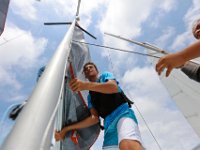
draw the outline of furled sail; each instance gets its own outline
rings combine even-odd
[[[87,117],[91,115],[87,107],[86,101],[88,92],[85,91],[83,92],[74,93],[74,92],[70,90],[68,85],[70,80],[75,77],[76,77],[82,80],[86,80],[82,72],[83,65],[91,59],[87,45],[75,42],[72,42],[71,50],[69,60],[68,58],[68,63],[65,81],[65,88],[62,102],[59,107],[58,120],[61,120],[61,122],[58,121],[57,128],[59,130],[63,127],[67,125],[69,125],[82,120]],[[100,132],[100,128],[99,124],[97,124],[90,127],[82,129],[76,130],[71,131],[67,133],[66,138],[57,146],[60,150],[64,150],[69,148],[70,146],[70,150],[88,150],[95,141]],[[75,30],[73,36],[73,40],[80,41],[84,42],[84,37],[83,33],[79,28],[75,27]]]
[[[1,35],[4,29],[6,19],[9,5],[10,0],[0,0],[0,35]]]

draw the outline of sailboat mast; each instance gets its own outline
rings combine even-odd
[[[50,120],[52,120],[52,116],[55,111],[56,107],[59,102],[62,92],[62,88],[64,81],[67,63],[67,59],[68,59],[71,47],[72,38],[75,26],[76,19],[74,20],[60,45],[58,47],[55,53],[50,61],[46,67],[44,72],[35,88],[30,97],[27,104],[22,111],[18,117],[14,126],[12,130],[5,141],[2,146],[2,150],[13,150],[11,149],[20,150],[40,150],[46,128],[49,124]],[[49,145],[41,149],[50,149],[51,141],[50,139],[48,143],[45,144]],[[53,132],[51,130],[51,135]]]
[[[78,3],[76,15],[78,17],[79,16],[79,12],[81,0],[79,0]]]

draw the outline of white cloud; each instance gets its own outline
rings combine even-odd
[[[36,38],[28,31],[23,30],[14,25],[8,25],[5,30],[1,37],[2,37],[0,41],[1,44],[0,49],[0,80],[2,91],[3,92],[0,97],[5,100],[7,96],[8,98],[9,96],[9,101],[15,101],[24,99],[25,95],[20,92],[20,91],[24,85],[22,83],[19,78],[22,78],[24,81],[31,72],[31,70],[43,61],[44,60],[40,58],[44,51],[47,44],[47,40],[44,38]]]
[[[143,0],[137,1],[127,0],[123,1],[117,0],[111,0],[107,6],[107,10],[103,16],[102,21],[100,24],[100,27],[103,32],[110,32],[116,34],[120,34],[121,36],[132,37],[136,37],[140,35],[141,33],[141,24],[149,17],[152,12],[159,8],[164,11],[165,11],[165,13],[173,9],[174,7],[175,2],[172,0],[163,0],[165,1],[151,0],[147,1]]]
[[[168,12],[176,8],[177,6],[177,1],[175,0],[163,0],[165,1],[160,1],[160,6],[159,6],[161,10],[166,11],[164,12]]]
[[[173,49],[176,51],[180,50],[184,48],[188,45],[192,43],[194,40],[194,38],[192,34],[192,25],[195,20],[200,18],[200,13],[199,15],[200,9],[200,1],[198,0],[193,0],[192,3],[192,5],[188,10],[184,17],[185,26],[186,26],[185,32],[182,33],[178,35],[177,36],[174,41],[171,47]]]
[[[198,0],[193,0],[192,3],[193,4],[188,10],[185,16],[184,17],[185,25],[186,23],[187,27],[191,33],[191,28],[192,24],[196,19],[200,19],[200,13],[199,15],[200,9],[200,1]]]
[[[138,60],[137,55],[132,54],[124,52],[116,51],[108,49],[106,49],[101,53],[103,57],[107,57],[110,63],[108,64],[110,65],[109,67],[113,73],[114,72],[115,74],[119,74],[120,70],[127,68],[130,66],[134,66]],[[122,41],[118,39],[106,36],[105,36],[106,38],[104,40],[105,45],[115,48],[121,48],[121,49],[134,51],[135,49],[136,48],[129,46],[127,42]]]
[[[1,71],[0,76],[0,84],[1,82],[0,88],[2,88],[7,85],[14,87],[16,89],[20,89],[22,85],[18,82],[14,74],[10,73],[4,69],[0,66],[0,73]]]
[[[176,9],[179,4],[178,5],[178,1],[172,0],[166,0],[162,1],[155,1],[155,3],[157,3],[152,10],[151,18],[150,16],[148,19],[149,25],[154,28],[159,28],[159,27],[161,23],[162,18],[164,18],[165,17],[167,13],[171,12],[171,11]]]
[[[173,37],[175,33],[175,28],[171,27],[168,27],[163,30],[161,36],[160,34],[160,38],[159,36],[155,41],[156,45],[159,45],[160,48],[165,48],[166,50],[169,44],[170,39],[173,38]]]
[[[50,0],[52,1],[46,1],[44,5],[47,5],[52,10],[51,15],[52,15],[56,18],[53,19],[59,18],[59,20],[64,18],[65,20],[70,21],[75,17],[77,9],[78,1],[64,0],[58,0],[54,1]],[[96,11],[100,10],[101,6],[106,3],[106,0],[89,0],[85,1],[81,1],[81,3],[79,11],[79,15],[81,19],[81,24],[84,28],[88,28],[88,27],[92,22],[92,14],[95,10]],[[46,13],[48,13],[50,15],[48,10],[47,12],[47,10],[43,12]]]
[[[24,19],[28,21],[41,21],[41,19],[51,21],[72,21],[74,18],[76,14],[78,2],[78,0],[70,1],[72,0],[59,0],[53,1],[55,0],[47,0],[49,1],[42,0],[39,2],[35,0],[21,0],[17,1],[13,1],[11,7],[13,12],[18,15],[22,17]],[[82,20],[82,25],[86,28],[91,24],[92,20],[92,13],[95,11],[100,10],[101,6],[105,4],[107,0],[89,0],[85,1],[81,1],[81,5],[80,7],[79,14],[81,17],[83,21]]]
[[[10,41],[0,46],[0,58],[1,56],[0,62],[1,66],[5,67],[9,67],[18,66],[22,68],[28,68],[33,66],[38,63],[38,59],[44,51],[47,43],[47,41],[45,38],[41,38],[37,39],[33,37],[31,33],[29,31],[25,31],[17,27],[18,26],[10,25],[12,26],[7,26],[5,31],[2,35],[3,39],[10,40]],[[3,43],[3,42],[4,41],[0,42]]]
[[[149,20],[150,25],[152,21],[149,19],[155,19],[158,15],[157,21],[163,17],[167,13],[175,8],[174,4],[177,3],[172,0],[168,1],[166,0],[162,1],[154,0],[147,1],[143,0],[137,1],[127,0],[123,1],[119,0],[110,0],[106,7],[107,9],[104,14],[100,23],[99,21],[99,27],[102,32],[106,32],[111,33],[125,37],[130,39],[139,37],[142,33],[143,29],[142,26],[145,21]],[[121,70],[122,65],[124,69],[128,67],[133,66],[138,62],[139,62],[140,57],[137,55],[130,54],[117,52],[110,52],[111,56],[110,56],[113,61],[119,70]],[[137,49],[132,46],[131,48],[128,42],[122,42],[122,40],[117,39],[117,40],[111,37],[104,36],[103,41],[106,46],[107,45],[124,49],[132,50],[136,50]],[[160,36],[159,42],[162,42],[164,47],[164,40],[170,38],[170,36],[172,36],[174,29],[172,28],[168,28],[165,32],[165,36],[161,37]],[[155,16],[151,16],[153,12],[154,13],[158,11],[156,10],[160,10],[158,12],[162,11],[162,13],[161,17],[157,12]],[[101,55],[105,57],[105,52]],[[141,49],[140,52],[142,52]]]
[[[192,43],[193,39],[192,38],[191,30],[190,32],[187,31],[179,35],[177,35],[171,47],[171,49],[176,50],[174,51],[178,51],[185,47],[190,43]]]
[[[108,5],[107,8],[107,10],[103,16],[105,16],[101,19],[103,19],[100,25],[102,32],[108,32],[116,34],[120,34],[122,36],[131,37],[135,37],[141,34],[141,28],[140,26],[143,21],[148,17],[150,10],[151,7],[154,1],[155,0],[146,1],[142,0],[138,1],[127,0],[123,1],[117,0],[111,0]],[[138,13],[139,12],[143,11],[140,14],[139,16]]]
[[[14,7],[11,7],[13,12],[18,15],[19,15],[23,18],[27,20],[36,20],[38,19],[37,15],[37,11],[34,5],[36,3],[38,3],[34,0],[20,0],[16,1],[10,1],[12,2],[11,5],[12,6]]]

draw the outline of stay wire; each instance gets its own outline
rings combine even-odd
[[[7,40],[8,39],[3,39],[6,41],[2,43],[1,42],[0,46],[2,46],[8,43],[9,42],[19,38],[27,33],[23,33],[21,34],[20,34],[12,38]]]
[[[0,42],[0,47],[6,44],[19,38],[25,35],[26,33],[27,35],[27,32],[23,32],[25,33],[22,33],[18,35],[16,35],[16,36],[9,39],[5,39],[5,37],[3,37],[3,38],[5,42],[1,43]],[[34,30],[33,29],[32,33],[36,33],[37,30],[38,36],[40,35],[41,35],[41,34],[43,27],[39,26]],[[30,31],[34,28],[32,27],[33,28],[29,28],[29,32]]]
[[[112,50],[125,52],[130,53],[137,54],[142,56],[146,56],[156,58],[161,58],[158,56],[156,56],[148,54],[138,52],[134,51],[127,50],[118,48],[114,48],[109,46],[102,45],[90,43],[79,41],[74,40],[72,41],[76,42],[89,45],[103,48],[111,49]]]
[[[108,54],[108,61],[110,61],[111,67],[112,72],[115,74],[116,72],[114,70],[114,66],[112,62],[110,53],[109,49],[107,50]]]

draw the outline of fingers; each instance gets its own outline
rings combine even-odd
[[[158,75],[162,75],[161,74],[165,68],[167,69],[166,73],[166,77],[168,77],[170,74],[173,68],[172,66],[168,65],[163,61],[165,60],[161,58],[156,65],[156,67],[155,68],[158,74]]]
[[[163,65],[157,67],[156,65],[156,70],[158,74],[158,75],[162,75],[161,74],[165,68],[167,69],[166,73],[166,77],[168,77],[173,69],[173,67],[169,66],[167,66],[163,64]]]
[[[77,84],[75,83],[79,80],[76,78],[74,79],[72,79],[69,84],[71,86],[73,86],[75,84]]]
[[[57,132],[59,131],[55,131],[54,137],[56,141],[59,141],[64,140],[65,136],[65,133],[61,130],[62,131]]]
[[[56,141],[60,141],[61,139],[60,132],[55,131],[54,137]]]
[[[69,84],[69,86],[72,91],[77,91],[79,86],[79,84],[78,79],[74,78],[76,79],[72,79]]]
[[[168,67],[166,65],[163,61],[163,59],[160,59],[156,65],[156,67],[155,68],[158,74],[159,75],[160,75],[162,71],[166,68]]]
[[[159,76],[160,75],[161,75],[162,72],[166,67],[164,64],[159,66],[156,65],[156,70]]]
[[[169,66],[167,69],[166,73],[166,77],[168,77],[171,72],[173,68]]]
[[[86,89],[85,84],[86,86],[86,82],[84,82],[76,78],[74,79],[72,79],[69,84],[70,89],[75,92],[81,91]]]

